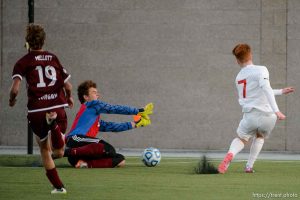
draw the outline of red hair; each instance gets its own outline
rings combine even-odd
[[[233,54],[239,62],[244,63],[252,59],[251,47],[247,44],[239,44],[237,45],[236,45],[232,51]]]

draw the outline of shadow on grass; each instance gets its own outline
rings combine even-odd
[[[0,168],[1,166],[10,167],[43,167],[41,159],[42,158],[38,155],[0,155]],[[71,167],[66,158],[63,158],[55,160],[56,167],[65,168],[71,168]]]

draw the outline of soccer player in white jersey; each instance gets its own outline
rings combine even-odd
[[[237,129],[237,133],[238,137],[234,138],[224,159],[220,164],[218,168],[219,173],[224,174],[227,170],[230,163],[236,155],[243,149],[245,144],[249,141],[250,138],[253,138],[252,144],[250,148],[250,154],[245,169],[245,173],[254,173],[253,166],[256,159],[261,150],[264,143],[264,139],[269,136],[275,125],[277,119],[284,120],[286,117],[278,108],[274,95],[288,94],[289,93],[294,92],[294,88],[290,87],[274,90],[271,88],[268,69],[264,66],[254,65],[252,61],[252,55],[250,46],[247,44],[239,44],[234,47],[232,52],[241,68],[241,69],[236,78],[235,83],[238,91],[239,103],[242,107],[243,117]]]

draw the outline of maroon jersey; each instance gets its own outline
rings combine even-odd
[[[63,91],[64,84],[71,77],[62,66],[59,61],[57,57],[53,54],[49,52],[45,51],[31,51],[20,59],[15,65],[13,71],[12,75],[12,79],[17,78],[21,78],[25,77],[27,82],[28,112],[36,112],[48,110],[56,108],[68,106],[64,90]]]

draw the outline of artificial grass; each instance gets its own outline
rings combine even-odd
[[[95,199],[116,200],[138,200],[142,199],[149,200],[178,200],[184,199],[189,200],[210,199],[240,199],[251,199],[264,198],[267,194],[269,199],[278,199],[279,194],[283,198],[300,198],[300,161],[268,161],[258,160],[255,166],[256,173],[252,174],[247,174],[243,172],[244,162],[232,162],[227,174],[196,174],[194,170],[200,159],[192,158],[163,158],[159,166],[153,167],[145,167],[138,157],[128,157],[126,161],[127,165],[125,168],[101,169],[75,169],[70,167],[65,158],[56,161],[59,174],[69,192],[65,195],[51,195],[50,192],[52,188],[45,175],[39,156],[22,156],[0,155],[0,199],[21,200],[44,199],[42,200],[54,199],[91,200]],[[219,161],[213,161],[213,164],[218,165]]]

